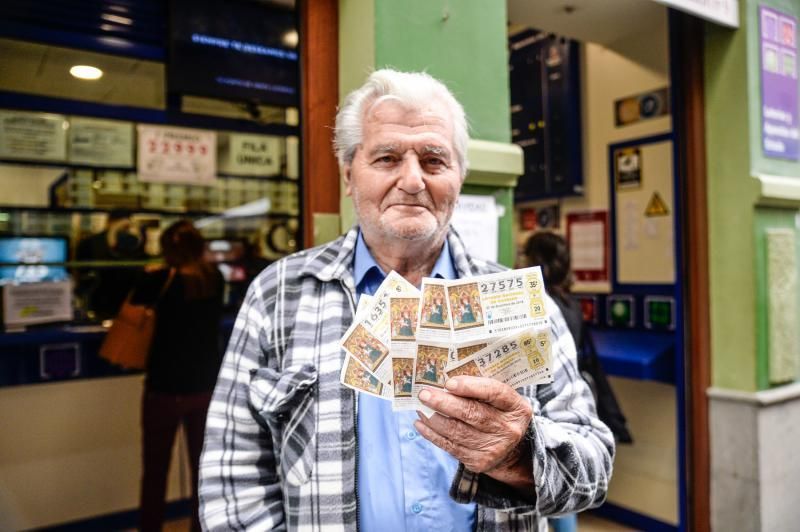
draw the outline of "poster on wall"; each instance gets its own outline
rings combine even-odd
[[[143,125],[138,125],[138,172],[140,181],[184,184],[209,185],[214,183],[216,176],[216,133],[211,131],[183,128]]]
[[[232,133],[219,135],[218,162],[218,170],[220,174],[266,177],[279,175],[281,173],[282,151],[283,138],[265,135]]]
[[[70,121],[68,159],[72,163],[103,166],[132,167],[134,163],[133,157],[134,135],[133,123],[128,122],[72,117]]]
[[[586,288],[593,287],[601,290],[608,285],[609,277],[609,252],[608,211],[590,211],[586,212],[569,212],[566,217],[568,242],[574,279],[577,288],[585,287]]]
[[[491,196],[461,194],[459,198],[452,217],[451,223],[459,234],[470,253],[478,258],[496,262],[498,258],[498,247],[499,213],[495,198]]]
[[[36,161],[63,162],[66,158],[66,135],[68,124],[65,116],[53,114],[10,111],[0,111],[0,158]]]
[[[615,153],[615,181],[617,190],[636,189],[641,187],[642,177],[641,151],[639,147],[620,148]]]
[[[760,17],[761,90],[762,106],[762,147],[765,156],[796,161],[800,159],[800,121],[798,117],[798,91],[797,28],[797,18],[761,5],[759,12]]]

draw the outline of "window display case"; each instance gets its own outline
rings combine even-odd
[[[4,332],[0,347],[5,370],[2,385],[22,384],[57,378],[84,378],[120,372],[95,356],[104,332],[103,324],[110,320],[144,269],[158,266],[162,262],[159,238],[163,230],[179,219],[190,219],[207,240],[207,256],[220,269],[226,282],[224,328],[228,330],[252,278],[271,262],[300,248],[298,137],[185,128],[0,109],[0,234],[0,287],[5,297],[7,287],[25,284],[38,290],[16,290],[20,295],[44,291],[48,283],[71,282],[68,311],[52,312],[52,320],[47,319],[47,305],[15,301],[3,315]],[[25,350],[67,343],[76,345],[77,372],[40,372],[27,366],[33,359]]]

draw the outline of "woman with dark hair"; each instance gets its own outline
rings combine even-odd
[[[205,240],[190,221],[182,220],[173,224],[162,233],[160,241],[167,268],[147,273],[134,292],[133,303],[157,303],[155,332],[147,364],[142,408],[143,464],[140,505],[140,527],[142,531],[161,530],[164,514],[167,480],[173,443],[180,424],[184,427],[191,466],[192,482],[192,530],[199,530],[197,491],[199,459],[202,448],[206,415],[222,358],[218,337],[223,301],[223,279],[217,268],[204,260]]]
[[[570,289],[572,282],[572,275],[569,249],[566,240],[558,234],[549,232],[538,232],[530,237],[525,246],[525,254],[530,266],[540,265],[546,290],[560,308],[577,347],[580,348],[583,344],[583,319],[582,312],[579,302],[570,295]]]

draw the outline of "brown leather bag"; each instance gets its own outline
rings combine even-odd
[[[156,307],[174,279],[175,269],[170,269],[169,275],[156,300],[150,305],[131,304],[132,291],[128,295],[107,333],[99,349],[100,356],[111,363],[126,369],[145,369],[155,329],[156,317]]]

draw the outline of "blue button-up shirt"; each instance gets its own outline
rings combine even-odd
[[[449,487],[458,466],[457,460],[422,437],[415,429],[413,423],[418,418],[415,411],[392,412],[391,402],[364,394],[358,394],[358,483],[359,517],[362,530],[389,532],[408,530],[469,531],[474,529],[476,504],[458,504],[448,496]],[[354,277],[358,296],[375,293],[386,275],[376,263],[360,234],[355,248]],[[449,279],[458,278],[446,239],[443,249],[434,266],[431,276]]]

